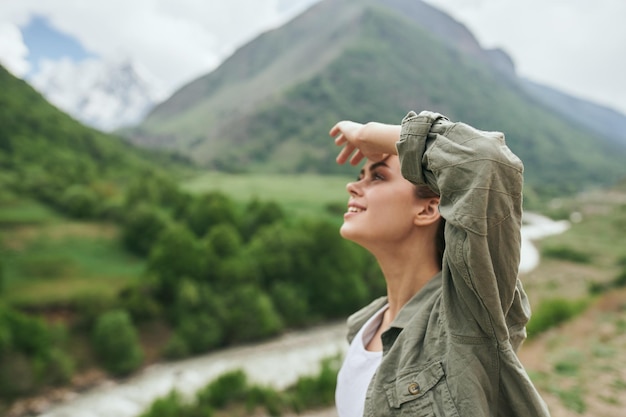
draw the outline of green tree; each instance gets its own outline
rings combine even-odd
[[[64,351],[66,335],[64,328],[57,326],[48,326],[40,317],[33,317],[19,312],[7,307],[0,305],[0,397],[28,394],[44,384],[63,383],[68,381],[74,369],[74,364],[72,360]]]
[[[124,222],[122,233],[122,240],[125,246],[133,252],[139,255],[144,256],[148,255],[153,245],[163,230],[167,227],[169,220],[159,209],[142,204],[130,211]]]
[[[148,260],[148,270],[157,277],[157,292],[160,300],[167,303],[172,302],[178,293],[178,289],[184,278],[188,278],[195,281],[203,279],[207,273],[207,262],[214,257],[211,246],[205,242],[198,240],[184,225],[173,224],[163,232],[155,243]]]
[[[227,341],[232,343],[245,342],[256,340],[277,334],[283,327],[282,321],[275,309],[270,297],[257,287],[250,285],[243,285],[234,288],[230,293],[226,294],[226,305],[228,313],[225,328]]]
[[[242,248],[242,239],[234,225],[227,223],[221,223],[212,228],[207,235],[206,238],[214,249],[214,252],[218,257],[223,258],[236,256]]]
[[[190,352],[196,354],[206,352],[219,346],[223,340],[223,331],[222,326],[215,317],[206,312],[201,314],[191,314],[179,320],[180,322],[176,330],[176,334],[184,341]]]
[[[176,211],[182,206],[189,202],[190,195],[183,192],[177,184],[172,179],[167,176],[154,171],[151,175],[134,178],[127,187],[124,200],[125,207],[134,207],[140,204],[155,205],[172,208]]]
[[[231,198],[220,192],[212,192],[196,197],[181,214],[184,219],[192,231],[199,237],[205,236],[210,229],[214,226],[225,223],[237,226],[238,222],[237,208]]]
[[[272,287],[270,292],[274,305],[287,326],[299,326],[312,321],[311,314],[307,298],[303,290],[293,283],[283,282],[276,282]]]
[[[240,235],[237,229],[233,225],[226,223],[222,223],[212,228],[209,232],[204,240],[208,246],[214,249],[215,256],[206,259],[211,260],[207,264],[208,276],[212,285],[219,291],[227,291],[234,286],[249,283],[257,284],[258,278],[258,272],[255,264],[247,254]]]
[[[285,214],[282,208],[277,203],[272,201],[268,202],[263,202],[257,199],[253,199],[248,204],[243,215],[242,224],[242,234],[245,239],[248,240],[262,227],[270,225],[285,218]]]
[[[86,186],[77,184],[71,186],[66,189],[61,198],[61,204],[66,213],[71,217],[80,218],[89,218],[94,216],[97,210],[99,203],[96,193],[90,188]]]
[[[137,369],[141,365],[143,358],[143,352],[139,340],[137,332],[132,322],[128,313],[124,310],[112,310],[103,314],[97,319],[93,335],[93,345],[96,352],[101,359],[106,369],[114,375],[126,375]]]

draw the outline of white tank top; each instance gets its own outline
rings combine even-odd
[[[378,352],[367,351],[366,346],[371,340],[381,324],[384,312],[389,305],[385,305],[364,324],[355,337],[350,345],[338,374],[335,401],[339,417],[363,417],[366,394],[368,386],[382,359],[382,351]]]

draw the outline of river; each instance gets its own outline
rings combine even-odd
[[[291,384],[301,375],[312,374],[318,371],[321,359],[346,352],[345,324],[341,322],[301,331],[291,332],[271,341],[246,346],[230,348],[201,356],[179,361],[152,365],[124,381],[108,381],[88,391],[70,396],[65,401],[51,405],[40,417],[134,417],[140,414],[157,398],[165,395],[174,389],[190,397],[198,390],[226,371],[236,369],[243,369],[252,382],[283,388]],[[525,213],[522,235],[522,246],[520,272],[524,273],[533,269],[539,263],[539,253],[531,242],[543,237],[564,232],[570,225],[565,221],[555,222],[548,218],[532,213]]]

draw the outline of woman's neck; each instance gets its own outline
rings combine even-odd
[[[404,248],[396,248],[392,251],[375,254],[386,281],[389,307],[387,311],[387,320],[392,321],[404,305],[432,279],[440,270],[436,257],[432,250],[428,250],[430,246],[419,248],[423,245],[410,245]]]

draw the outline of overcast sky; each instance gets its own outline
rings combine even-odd
[[[66,38],[68,47],[64,65],[90,59],[118,60],[132,58],[162,83],[165,89],[169,91],[212,69],[239,46],[263,31],[281,24],[317,0],[119,0],[97,1],[63,0],[1,0],[0,5],[0,61],[16,75],[26,77],[42,65],[41,60],[47,60],[47,65],[54,65],[62,59],[43,38],[50,37],[41,27],[42,21]],[[484,47],[502,47],[514,58],[520,75],[558,88],[566,92],[604,104],[626,113],[626,25],[623,21],[626,14],[626,0],[524,0],[426,0],[432,4],[442,8],[470,28]],[[40,16],[39,24],[33,24],[33,16]]]

